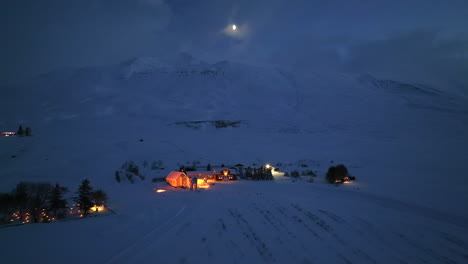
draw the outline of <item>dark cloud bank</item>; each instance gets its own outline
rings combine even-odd
[[[342,0],[318,1],[255,0],[243,1],[206,0],[200,1],[174,0],[3,0],[0,12],[0,31],[3,37],[0,48],[1,61],[0,68],[0,82],[18,81],[40,73],[63,68],[113,64],[137,56],[169,56],[182,51],[191,53],[196,57],[211,61],[228,59],[257,64],[274,64],[297,72],[320,71],[333,71],[357,73],[370,73],[383,78],[395,78],[407,81],[427,83],[468,95],[468,2],[460,0],[444,1],[435,0],[391,1]],[[238,32],[228,31],[232,23],[238,24]]]

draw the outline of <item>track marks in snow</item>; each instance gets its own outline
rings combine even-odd
[[[254,246],[259,254],[265,262],[275,262],[275,258],[274,258],[272,253],[265,242],[260,238],[253,228],[240,212],[236,209],[228,209],[229,213],[234,219],[245,238]]]
[[[281,248],[286,254],[289,260],[295,263],[311,263],[307,257],[304,257],[301,259],[298,258],[298,254],[294,252],[295,249],[300,248],[303,250],[307,251],[307,248],[302,241],[298,239],[297,235],[292,232],[290,223],[287,224],[278,216],[271,210],[274,209],[266,205],[261,206],[256,203],[252,204],[251,209],[255,212],[261,215],[264,220],[269,228],[269,232],[276,234],[274,239],[281,247]],[[282,210],[278,207],[275,209]]]
[[[460,247],[464,250],[467,251],[468,251],[468,247],[467,247],[465,242],[461,239],[458,237],[454,235],[449,234],[444,232],[443,231],[440,235],[441,237],[447,241],[455,246]]]
[[[120,251],[120,252],[111,257],[106,263],[108,264],[115,263],[125,263],[129,262],[129,260],[138,255],[138,253],[145,249],[157,238],[156,235],[160,235],[163,233],[167,232],[171,229],[170,227],[173,221],[179,217],[186,209],[186,204],[178,210],[176,214],[171,217],[162,224],[157,226],[140,239],[136,241]],[[126,261],[123,260],[126,259]]]
[[[318,210],[318,211],[326,216],[327,216],[335,222],[340,224],[344,224],[347,222],[344,219],[331,212],[321,209]]]
[[[169,247],[163,242],[172,235],[196,247],[182,253],[175,259],[175,263],[193,263],[193,261],[203,261],[207,263],[217,263],[229,254],[229,263],[238,264],[247,262],[268,263],[361,263],[365,264],[384,263],[466,263],[468,257],[466,253],[467,243],[463,240],[464,236],[452,231],[465,229],[447,229],[433,230],[426,227],[438,227],[437,223],[427,222],[419,222],[415,219],[426,220],[425,215],[405,220],[406,212],[395,211],[396,215],[389,219],[380,217],[376,214],[354,216],[347,210],[341,211],[340,207],[334,210],[319,204],[322,208],[317,208],[317,203],[311,203],[293,199],[280,199],[259,193],[251,193],[243,197],[236,193],[236,200],[226,200],[221,203],[208,199],[197,202],[200,206],[188,211],[183,208],[184,216],[168,219],[172,223],[157,233],[165,238],[149,234],[114,257],[109,263],[131,263],[135,260],[146,260],[147,256],[153,256],[153,250]],[[224,206],[216,214],[204,209]],[[436,243],[426,243],[426,239]],[[395,210],[393,207],[384,210]],[[399,221],[394,224],[393,219]]]
[[[218,218],[218,220],[216,222],[216,227],[218,231],[219,234],[221,234],[221,233],[226,231],[227,229],[227,227],[223,219],[222,218]]]

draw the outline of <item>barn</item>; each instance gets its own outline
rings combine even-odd
[[[187,175],[183,172],[175,171],[171,171],[166,178],[166,180],[171,186],[176,187],[185,187],[189,188],[190,186],[190,181]]]

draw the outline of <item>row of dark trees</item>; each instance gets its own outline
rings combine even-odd
[[[64,187],[57,183],[53,185],[49,183],[41,182],[19,182],[16,186],[10,193],[0,193],[0,220],[8,221],[12,214],[16,215],[20,221],[27,218],[31,217],[34,223],[43,222],[48,222],[43,216],[51,212],[56,219],[66,218],[67,201],[63,196],[68,192],[68,188]],[[83,211],[83,217],[88,215],[91,207],[95,205],[101,206],[105,204],[108,198],[104,191],[99,189],[94,191],[88,179],[83,180],[76,193],[78,195],[72,199],[79,204],[79,209]]]
[[[26,127],[24,130],[21,124],[18,129],[16,134],[19,136],[30,136],[32,135],[32,131],[30,127]]]
[[[121,165],[120,170],[116,170],[115,173],[115,180],[120,183],[120,182],[126,178],[129,182],[134,183],[137,176],[138,177],[143,181],[146,177],[142,174],[141,175],[140,170],[138,166],[135,162],[131,161],[126,161]],[[148,164],[144,165],[146,164],[144,163],[143,167],[148,166]]]
[[[262,167],[256,168],[247,167],[244,172],[242,168],[238,169],[240,175],[239,176],[243,178],[255,180],[272,180],[274,179],[271,171],[271,168]]]

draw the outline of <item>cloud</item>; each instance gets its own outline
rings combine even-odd
[[[432,72],[439,62],[452,70],[445,70],[447,78],[459,81],[464,64],[457,50],[466,42],[461,38],[445,35],[450,31],[466,31],[467,26],[466,13],[468,2],[463,0],[444,1],[434,0],[394,1],[331,0],[327,1],[311,0],[298,0],[293,3],[286,0],[234,0],[230,1],[208,0],[87,0],[74,1],[52,0],[7,0],[0,10],[0,32],[6,41],[0,42],[0,56],[4,62],[0,67],[0,80],[17,79],[57,68],[97,65],[108,65],[139,56],[163,56],[183,51],[214,61],[225,59],[286,65],[306,70],[310,69],[358,71],[377,70],[381,72],[410,72],[429,64]],[[416,42],[418,38],[428,38],[423,35],[414,35],[413,38],[388,33],[393,31],[410,32],[416,28],[438,28],[442,29],[436,40],[437,49],[428,48],[426,41]],[[397,45],[410,46],[414,45],[410,60],[404,60],[400,54],[405,49]],[[382,60],[388,60],[387,66],[379,64],[378,57]],[[232,31],[233,22],[238,26],[238,30]],[[409,66],[420,60],[419,66]],[[439,54],[436,61],[433,53]]]
[[[141,3],[146,4],[150,6],[154,6],[158,7],[162,5],[165,5],[166,4],[164,0],[139,0]]]
[[[223,34],[233,38],[240,39],[244,39],[248,37],[250,32],[250,29],[247,23],[242,24],[238,24],[232,23],[233,24],[229,24],[221,31]],[[236,25],[236,30],[233,30],[233,25]]]
[[[347,71],[359,73],[366,72],[386,78],[396,78],[415,82],[430,83],[441,85],[448,85],[456,87],[460,92],[468,93],[468,35],[464,34],[443,34],[439,31],[435,30],[417,30],[398,34],[382,39],[364,42],[351,47],[349,52],[350,56],[343,66]]]

